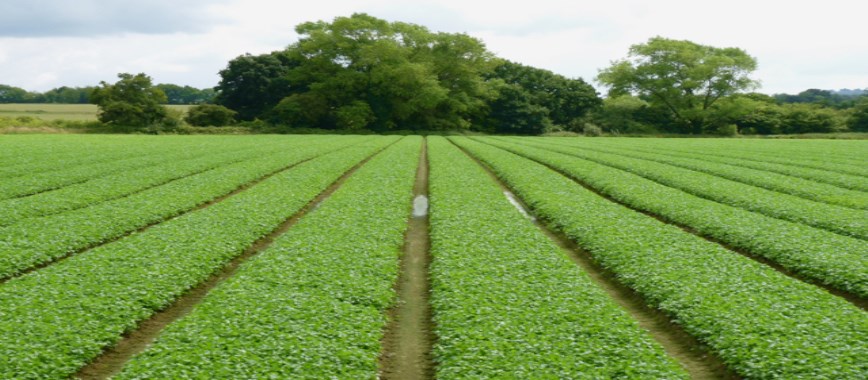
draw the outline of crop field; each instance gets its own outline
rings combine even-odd
[[[868,367],[868,142],[849,140],[772,140],[522,137],[354,136],[252,136],[0,135],[0,379],[486,379],[866,379]]]
[[[98,109],[96,105],[90,104],[49,104],[44,103],[24,104],[13,103],[11,104],[0,104],[0,117],[16,118],[19,117],[30,117],[45,120],[64,120],[87,121],[96,121]],[[186,105],[167,105],[168,108],[182,111],[186,111],[190,106]]]

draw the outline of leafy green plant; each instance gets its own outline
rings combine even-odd
[[[341,378],[377,378],[377,363],[387,310],[395,301],[394,285],[398,274],[398,263],[410,209],[421,138],[407,137],[373,158],[354,173],[335,192],[284,234],[277,238],[269,248],[240,267],[236,275],[213,290],[191,314],[168,327],[153,346],[132,360],[120,375],[119,379],[144,379],[158,377],[168,373],[177,378],[217,377],[222,378],[282,378],[305,379]]]
[[[319,157],[282,172],[212,206],[180,216],[142,232],[75,256],[31,274],[8,281],[0,288],[0,378],[67,378],[147,317],[171,304],[181,294],[207,279],[260,238],[269,233],[307,204],[352,166],[397,138],[382,137],[375,140]]]
[[[662,310],[721,357],[728,366],[745,378],[781,379],[805,378],[860,379],[868,369],[863,358],[868,356],[868,315],[862,310],[816,287],[785,276],[770,268],[681,230],[607,200],[540,164],[506,151],[465,138],[451,138],[491,166],[535,211],[591,253],[596,261],[613,272],[621,282],[637,291],[649,304]]]
[[[437,345],[434,350],[438,378],[461,378],[687,378],[686,374],[646,333],[543,233],[510,204],[502,191],[483,169],[442,137],[429,137],[431,220],[431,253],[433,257],[431,271],[433,315],[436,321]]]

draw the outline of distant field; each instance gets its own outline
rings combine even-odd
[[[0,117],[15,117],[28,116],[45,120],[68,120],[83,121],[96,120],[97,110],[96,105],[90,104],[0,104]],[[168,105],[169,108],[185,111],[191,106],[188,105]]]

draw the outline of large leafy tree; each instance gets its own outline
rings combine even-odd
[[[755,88],[759,83],[748,76],[757,68],[757,61],[740,48],[720,48],[702,45],[687,41],[653,37],[647,43],[630,46],[628,58],[613,62],[611,66],[600,71],[597,81],[609,88],[609,97],[631,94],[639,96],[653,105],[666,109],[677,123],[680,132],[700,134],[713,126],[714,118],[709,117],[716,102],[721,99],[744,90]]]
[[[261,56],[244,56],[234,59],[222,73],[217,102],[238,111],[241,119],[257,117],[297,127],[368,129],[381,131],[395,129],[440,129],[469,128],[472,120],[485,110],[486,101],[497,95],[481,75],[493,69],[493,57],[480,41],[463,34],[433,33],[421,26],[398,22],[388,22],[363,14],[355,14],[350,17],[339,17],[330,22],[323,21],[303,23],[296,28],[301,39],[283,51]]]
[[[565,127],[576,123],[590,111],[600,106],[601,101],[595,89],[581,79],[571,79],[546,70],[503,60],[496,67],[486,78],[493,83],[499,94],[497,98],[489,103],[489,113],[485,123],[489,130],[505,133],[536,134],[542,133],[547,126],[553,124]]]
[[[215,102],[236,111],[241,120],[251,120],[274,107],[280,100],[294,91],[286,77],[290,69],[299,65],[298,61],[291,59],[289,55],[283,52],[274,52],[257,56],[246,54],[231,60],[225,69],[220,71],[221,80],[216,88],[217,94]]]
[[[850,115],[847,121],[847,125],[851,131],[868,132],[868,96],[862,96],[857,102]]]
[[[162,122],[166,119],[168,114],[167,110],[163,105],[167,100],[166,95],[159,89],[153,86],[151,78],[143,73],[138,74],[120,73],[118,82],[111,84],[101,81],[99,87],[95,88],[90,95],[89,100],[99,108],[98,119],[104,123],[120,126],[137,128],[151,126]]]

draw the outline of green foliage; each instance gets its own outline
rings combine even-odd
[[[234,123],[237,112],[220,105],[208,104],[199,104],[188,109],[184,120],[191,125],[196,126],[217,126],[217,127],[229,125]]]
[[[216,92],[212,89],[199,89],[189,86],[181,86],[173,84],[157,84],[155,87],[163,91],[167,99],[167,104],[175,104],[179,105],[184,104],[201,104],[213,102]]]
[[[443,138],[429,137],[431,219],[432,288],[432,304],[436,318],[437,345],[434,349],[437,377],[445,379],[480,378],[686,378],[687,374],[674,363],[652,339],[577,266],[566,257],[563,251],[517,210],[480,166]]]
[[[497,145],[552,166],[609,196],[632,207],[649,212],[688,227],[701,234],[778,263],[784,267],[816,282],[826,284],[862,296],[868,295],[868,248],[861,240],[739,209],[687,194],[681,191],[587,159],[579,159],[575,152],[580,150],[603,155],[615,152],[621,155],[639,157],[693,170],[709,172],[728,177],[735,177],[739,171],[727,171],[725,165],[708,165],[671,157],[666,154],[643,153],[633,154],[624,151],[622,142],[617,148],[599,148],[600,143],[563,144],[549,141],[532,142],[523,147],[511,142],[507,145],[498,141]],[[761,173],[746,171],[736,178],[756,184],[769,182]],[[828,189],[830,196],[839,196],[841,192],[814,184],[813,189],[819,190]],[[868,199],[862,195],[862,206],[866,207]],[[779,175],[778,180],[786,183],[787,177]],[[709,187],[718,185],[712,182]],[[788,238],[782,241],[782,235]]]
[[[831,109],[818,107],[813,105],[796,103],[784,106],[785,114],[782,129],[782,133],[817,133],[840,132],[846,128],[844,118],[836,111]]]
[[[604,131],[616,134],[621,133],[635,134],[650,133],[657,131],[653,125],[654,121],[648,117],[653,111],[650,107],[649,103],[637,97],[626,95],[610,97],[603,100],[602,106],[592,112],[590,119]]]
[[[594,88],[580,79],[570,79],[545,70],[506,61],[501,61],[490,74],[485,75],[488,79],[501,81],[506,85],[500,86],[493,82],[499,94],[497,98],[489,102],[489,111],[484,124],[494,126],[494,131],[501,133],[526,134],[538,134],[548,131],[552,124],[562,128],[577,123],[590,111],[600,105],[601,101]]]
[[[31,101],[34,97],[34,95],[21,88],[16,87],[8,85],[0,84],[0,103],[27,103]]]
[[[848,118],[847,123],[848,126],[851,131],[864,132],[868,132],[868,96],[863,96],[856,104]]]
[[[534,103],[529,93],[519,85],[513,84],[503,84],[497,88],[498,92],[498,97],[489,103],[489,112],[485,119],[475,125],[474,129],[503,134],[538,135],[551,129],[551,120],[548,116],[549,110],[544,107]]]
[[[215,102],[237,112],[239,119],[249,121],[257,117],[262,117],[263,113],[269,110],[285,97],[295,91],[294,87],[290,84],[286,76],[291,68],[297,66],[298,62],[283,52],[274,52],[255,56],[247,54],[238,57],[230,61],[225,69],[220,71],[221,80],[215,88],[217,92]]]
[[[339,148],[347,144],[346,138],[327,140],[321,137],[309,137],[299,140],[297,144],[270,146],[257,139],[262,148],[259,156],[187,177],[125,197],[103,202],[95,202],[89,206],[63,213],[21,220],[0,230],[0,241],[12,242],[0,248],[0,278],[4,278],[36,265],[58,258],[67,253],[77,251],[122,236],[138,229],[185,212],[209,200],[228,194],[240,186],[296,163],[316,156],[325,150]],[[169,146],[176,150],[183,149],[176,146]]]
[[[376,156],[349,177],[338,190],[284,234],[277,238],[269,248],[243,265],[234,277],[214,289],[190,315],[168,327],[159,338],[159,342],[131,361],[120,375],[120,379],[142,379],[160,377],[168,373],[177,378],[238,378],[324,379],[333,378],[376,379],[382,332],[387,322],[386,312],[396,301],[393,287],[398,277],[398,259],[404,239],[419,153],[420,138],[409,136]],[[394,138],[390,137],[333,154],[331,158],[303,165],[305,172],[285,180],[284,187],[293,185],[304,190],[306,198],[315,196],[316,190],[325,186],[344,170]],[[290,205],[270,202],[292,212],[304,204],[294,199]],[[254,212],[247,222],[255,225],[258,218]],[[283,188],[272,188],[276,192],[288,192]],[[328,175],[315,174],[325,169]]]
[[[142,73],[134,75],[126,73],[118,74],[119,81],[114,84],[109,84],[105,82],[100,82],[100,87],[93,90],[89,100],[99,107],[98,119],[104,123],[116,126],[139,129],[160,124],[164,122],[168,115],[167,109],[161,105],[167,101],[165,94],[159,89],[153,86],[150,77]]]
[[[798,197],[767,190],[706,174],[639,159],[630,158],[603,152],[591,152],[552,146],[552,150],[568,153],[589,160],[618,168],[700,197],[774,217],[808,225],[846,235],[864,239],[868,238],[868,221],[865,217],[865,212],[809,200]]]
[[[808,378],[861,378],[866,368],[862,358],[868,355],[868,316],[864,311],[842,299],[816,287],[788,277],[768,267],[680,229],[607,200],[542,165],[487,145],[473,142],[465,138],[454,140],[485,162],[543,217],[581,246],[589,250],[595,261],[613,273],[620,282],[633,289],[650,305],[663,311],[723,359],[727,366],[744,378],[783,379]],[[679,202],[663,202],[657,197],[656,203],[679,207]],[[643,193],[630,190],[631,195]]]
[[[740,91],[754,88],[758,83],[748,76],[757,66],[756,60],[739,48],[719,48],[701,45],[692,42],[654,37],[646,43],[631,46],[627,59],[613,62],[612,66],[600,71],[597,80],[609,88],[609,97],[633,94],[641,97],[653,105],[667,110],[678,124],[678,132],[700,134],[704,132],[711,121],[709,110],[717,101]]]
[[[38,276],[25,276],[5,283],[0,290],[0,374],[4,378],[69,378],[81,366],[100,354],[103,348],[117,341],[140,321],[169,305],[179,295],[207,279],[260,238],[269,233],[313,199],[350,167],[394,139],[380,138],[358,148],[339,152],[282,171],[238,194],[208,207],[172,219],[142,232],[69,258],[40,271]],[[348,141],[306,150],[307,158],[333,150]],[[199,183],[200,187],[220,186],[219,176],[215,182]],[[276,163],[286,168],[287,161]]]
[[[355,14],[350,17],[339,17],[330,22],[308,22],[296,26],[301,39],[283,51],[259,56],[243,56],[235,59],[222,71],[217,102],[237,111],[242,120],[261,119],[298,128],[397,130],[427,130],[468,129],[473,121],[485,112],[486,101],[497,96],[481,76],[493,69],[493,57],[480,41],[463,34],[433,33],[421,26],[397,22],[391,23],[363,14]]]

